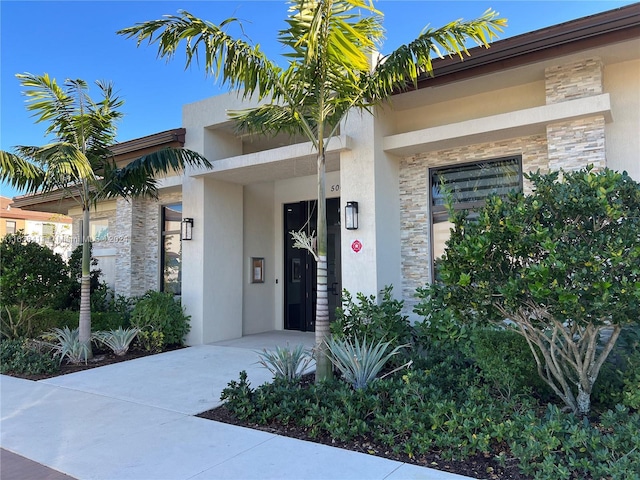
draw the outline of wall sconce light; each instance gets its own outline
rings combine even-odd
[[[358,230],[358,202],[354,201],[348,201],[346,205],[345,212],[345,226],[347,230]]]
[[[181,240],[192,240],[192,236],[193,222],[194,224],[193,218],[185,218],[182,220],[181,227]]]

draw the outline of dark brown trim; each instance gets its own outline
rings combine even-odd
[[[180,147],[184,146],[186,132],[186,128],[178,128],[157,133],[143,137],[115,144],[110,148],[115,157],[116,157],[141,150],[151,148],[156,148],[170,145],[171,144],[178,143]]]
[[[433,60],[434,76],[424,75],[418,82],[418,88],[425,88],[483,75],[501,70],[533,63],[605,45],[640,37],[640,2],[621,8],[567,22],[495,42],[488,48],[476,47],[469,50],[470,56],[465,56],[462,62],[458,56]]]

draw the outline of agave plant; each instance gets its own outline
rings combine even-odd
[[[118,329],[107,331],[102,331],[94,333],[94,338],[111,349],[115,355],[122,356],[126,354],[132,342],[140,332],[140,330],[136,328],[132,328],[124,329],[120,326]]]
[[[355,336],[353,342],[348,338],[340,339],[332,337],[327,340],[329,357],[335,367],[339,369],[344,379],[357,390],[366,388],[377,376],[391,357],[396,354],[406,345],[398,345],[389,352],[390,342],[378,341],[368,345],[366,337],[361,341]],[[394,370],[394,372],[410,364],[410,362]]]
[[[296,346],[293,350],[288,347],[283,348],[276,346],[276,351],[268,351],[265,349],[257,354],[260,356],[259,363],[269,370],[274,376],[274,378],[283,378],[287,380],[293,380],[299,378],[305,371],[313,359],[310,353],[301,345]]]
[[[54,342],[49,344],[53,349],[54,355],[60,355],[60,363],[66,358],[69,363],[76,364],[83,362],[86,364],[90,354],[90,349],[87,344],[80,341],[78,327],[72,330],[65,326],[63,329],[55,328],[50,333],[43,335],[46,339]]]

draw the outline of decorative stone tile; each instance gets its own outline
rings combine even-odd
[[[545,85],[547,104],[556,103],[596,95],[603,93],[603,65],[600,58],[591,58],[570,64],[560,65],[549,67],[545,70]]]

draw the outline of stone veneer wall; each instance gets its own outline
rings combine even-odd
[[[162,205],[181,201],[181,192],[161,195],[158,201],[147,199],[135,199],[131,200],[117,199],[117,235],[130,238],[131,242],[119,244],[116,262],[116,294],[128,296],[139,296],[152,289],[157,290],[160,284],[160,260],[161,256],[160,239],[160,214]]]
[[[547,125],[547,139],[549,147],[549,169],[554,170],[563,169],[568,171],[577,170],[589,164],[593,164],[595,168],[603,168],[606,164],[605,139],[605,120],[603,115],[597,115],[592,117],[579,119],[574,121]],[[604,90],[603,81],[603,64],[599,58],[591,58],[578,62],[546,68],[545,74],[546,96],[547,104],[551,104],[596,95],[602,94]]]
[[[546,103],[550,104],[602,94],[604,89],[603,84],[603,66],[602,61],[598,58],[592,58],[569,64],[548,67],[545,71],[545,83]]]
[[[579,169],[590,163],[600,168],[606,164],[604,137],[605,121],[603,115],[573,121],[548,125],[545,134],[513,139],[502,142],[470,145],[454,149],[423,153],[404,158],[400,163],[401,248],[403,282],[402,291],[406,312],[410,313],[416,302],[414,297],[416,288],[427,283],[431,276],[430,220],[428,168],[518,155],[522,155],[523,171],[544,171],[560,169],[570,170]],[[545,70],[546,103],[551,104],[603,93],[603,66],[600,58],[590,58],[575,63],[550,67]],[[524,192],[530,194],[531,187],[525,179]]]

